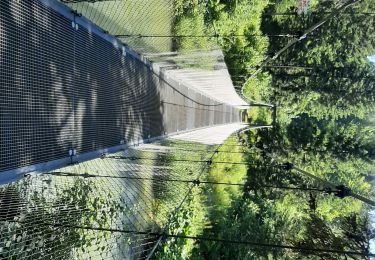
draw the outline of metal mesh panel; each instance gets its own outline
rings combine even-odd
[[[71,26],[71,21],[45,7],[37,1],[0,1],[0,24],[1,42],[0,71],[1,75],[0,80],[1,91],[0,98],[0,172],[6,170],[65,157],[70,147],[73,133],[72,101],[73,79],[73,64],[74,48],[73,43],[74,33]]]
[[[123,61],[122,56],[118,50],[113,48],[112,44],[97,36],[89,33],[86,29],[80,27],[76,33],[75,50],[75,70],[74,75],[75,83],[74,94],[75,126],[76,130],[75,147],[78,148],[78,152],[85,152],[119,144],[122,137],[122,107],[117,104],[122,104],[123,91],[121,90],[125,87],[124,80],[124,73],[122,73]]]
[[[169,35],[173,30],[173,15],[174,3],[170,0],[162,0],[153,2],[147,1],[125,1],[121,0],[103,1],[75,1],[63,0],[63,2],[73,9],[80,13],[108,32],[113,35],[122,35],[120,38],[124,39],[124,42],[139,52],[144,53],[148,52],[155,53],[170,51],[173,43],[171,38],[151,38],[129,37],[123,35],[147,35],[153,34],[164,35]]]

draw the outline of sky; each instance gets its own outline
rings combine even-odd
[[[372,224],[372,228],[375,229],[375,210],[373,210],[370,212],[370,216]],[[375,242],[373,238],[371,241],[370,239],[370,251],[371,253],[375,253]],[[367,56],[367,57],[370,62],[375,64],[375,55],[370,55],[372,56]]]
[[[375,63],[375,55],[370,55],[372,56],[367,56],[368,60],[372,63]]]
[[[373,211],[370,211],[369,216],[370,214],[371,222],[372,222],[371,225],[372,228],[375,229],[375,210],[371,210]],[[369,248],[370,253],[375,253],[375,243],[374,239],[371,239],[370,242],[370,246],[369,244],[370,248]]]

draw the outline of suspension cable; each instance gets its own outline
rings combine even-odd
[[[114,36],[121,38],[221,38],[242,37],[282,37],[293,38],[298,36],[299,35],[289,34],[247,34],[249,35],[243,34],[239,34],[221,35],[217,34],[209,35],[154,35],[134,34],[119,34]]]
[[[263,16],[299,16],[300,14],[296,12],[273,12],[275,13],[270,12],[268,13],[264,13]],[[345,14],[362,15],[375,15],[375,13],[373,12],[361,12],[343,11],[345,12],[341,12],[341,14]],[[321,14],[330,14],[333,12],[318,12]]]
[[[329,188],[332,189],[336,189],[336,196],[343,198],[349,196],[359,200],[371,206],[375,206],[375,201],[367,198],[359,194],[354,193],[351,189],[342,184],[337,185],[333,183],[319,177],[296,166],[292,163],[288,162],[284,162],[284,169],[289,170],[296,170],[296,171],[316,180],[326,185],[328,189]],[[262,151],[264,155],[274,160],[278,160],[275,157],[261,149],[254,147],[260,151]]]
[[[192,183],[198,186],[201,184],[219,185],[238,186],[247,186],[247,184],[243,183],[217,182],[213,181],[201,181],[198,179],[191,180],[177,179],[165,178],[161,177],[157,178],[153,177],[148,177],[126,176],[120,176],[102,175],[98,175],[86,173],[82,173],[60,172],[49,172],[44,174],[63,177],[72,177],[95,178],[104,178],[121,179],[138,180],[142,180],[160,182],[173,182],[188,183]],[[269,188],[280,189],[291,190],[312,191],[329,193],[338,191],[329,189],[310,188],[300,187],[280,186],[266,185],[262,185],[261,188]]]
[[[46,226],[67,228],[88,230],[101,231],[113,232],[129,234],[144,235],[151,236],[160,237],[157,244],[156,244],[151,252],[146,259],[150,259],[153,254],[155,250],[157,245],[165,238],[175,238],[188,239],[200,241],[207,241],[223,243],[236,244],[249,246],[253,247],[274,248],[285,249],[289,249],[295,251],[302,251],[316,253],[333,253],[343,255],[355,255],[369,257],[375,257],[375,254],[363,252],[355,251],[350,251],[334,249],[320,248],[315,248],[299,246],[294,246],[282,244],[277,244],[263,243],[247,241],[215,238],[199,236],[192,236],[182,235],[170,234],[166,232],[152,232],[132,230],[119,229],[98,227],[93,227],[74,225],[63,224],[55,223],[52,224],[44,222],[40,224]],[[22,221],[10,221],[22,224]]]
[[[209,165],[214,164],[227,164],[246,165],[259,165],[255,163],[241,162],[237,162],[217,161],[213,161],[212,159],[206,160],[198,160],[180,159],[168,159],[168,161],[179,162],[186,162],[201,163],[205,163]],[[137,160],[143,160],[160,161],[160,158],[137,157],[133,156],[109,156],[105,158],[107,158],[111,159],[126,160],[136,161]],[[216,154],[216,151],[213,153]],[[271,166],[275,166],[273,165],[268,165]]]

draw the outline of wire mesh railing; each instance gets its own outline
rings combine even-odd
[[[121,259],[130,257],[139,258],[146,257],[150,249],[159,238],[151,233],[160,232],[183,199],[194,184],[186,180],[194,180],[200,175],[207,164],[204,160],[213,155],[215,146],[195,145],[202,152],[192,151],[171,150],[182,146],[177,142],[163,141],[163,143],[146,144],[90,161],[78,163],[39,175],[30,175],[21,181],[1,188],[0,216],[2,232],[0,236],[1,256],[7,258],[11,257],[19,259],[32,257],[33,259],[46,258],[60,259],[65,258],[91,258],[95,257]],[[115,156],[141,156],[146,159],[136,160],[115,160],[111,158]],[[177,161],[187,157],[201,160],[199,161]],[[148,146],[160,148],[159,151],[147,151]]]
[[[76,13],[54,1],[35,1],[26,2],[2,1],[1,6],[1,21],[4,46],[2,53],[1,82],[5,91],[0,103],[2,113],[0,130],[2,151],[0,170],[5,181],[18,176],[14,169],[24,168],[24,172],[30,171],[30,167],[43,168],[46,162],[53,162],[54,166],[66,163],[69,155],[81,155],[138,142],[170,133],[202,127],[239,121],[239,109],[206,96],[183,83],[168,78],[160,68],[145,60],[111,36],[102,33],[100,29],[83,17],[78,17]]]
[[[180,78],[183,74],[183,80],[197,79],[187,84],[191,87],[222,102],[224,99],[228,103],[246,105],[244,101],[237,95],[233,88],[233,83],[227,71],[227,67],[224,61],[224,55],[220,47],[218,36],[213,26],[209,26],[205,21],[210,18],[208,5],[208,1],[197,1],[197,10],[189,10],[189,3],[184,4],[177,1],[164,0],[162,1],[145,1],[141,3],[136,1],[62,1],[77,13],[89,19],[102,28],[104,32],[113,35],[130,47],[165,70],[171,71],[168,76],[182,82]],[[209,71],[214,71],[215,75],[204,77]],[[187,72],[197,73],[194,77],[186,75]],[[205,85],[198,83],[206,78]],[[190,12],[198,14],[194,19]],[[210,90],[205,91],[203,85]]]
[[[0,164],[0,177],[3,184],[21,178],[19,182],[3,185],[0,189],[0,254],[1,258],[21,259],[26,258],[38,259],[93,258],[144,258],[161,238],[151,233],[164,229],[174,210],[186,197],[194,183],[195,177],[207,164],[205,157],[210,154],[210,148],[193,144],[199,150],[192,153],[188,149],[164,149],[173,146],[173,142],[160,144],[161,150],[153,151],[129,149],[111,156],[139,157],[139,160],[117,160],[108,156],[93,160],[109,151],[113,152],[168,134],[203,127],[240,121],[240,116],[237,108],[206,96],[183,83],[174,81],[164,75],[163,66],[151,63],[109,34],[131,33],[134,31],[113,31],[106,26],[113,26],[116,22],[101,4],[107,4],[107,9],[121,1],[105,1],[77,6],[74,11],[52,0],[36,0],[27,2],[5,1],[0,2],[0,25],[4,43],[1,52],[1,82],[5,91],[0,100],[1,111],[0,126],[1,145]],[[134,30],[141,30],[136,14],[141,10],[153,19],[159,14],[168,14],[169,6],[161,6],[148,11],[144,3],[134,2],[130,5]],[[171,42],[135,42],[131,47],[141,52],[159,53],[162,49],[153,49],[158,46],[170,50]],[[194,160],[172,160],[173,156],[182,157],[198,157]],[[150,27],[155,21],[146,19],[145,28]],[[100,28],[89,21],[90,14]],[[188,54],[195,60],[199,57],[195,54]],[[78,12],[88,12],[83,18]],[[167,23],[160,17],[159,22]]]
[[[176,21],[179,7],[174,0],[164,0],[162,1],[146,1],[142,2],[136,1],[62,1],[78,13],[83,15],[103,29],[106,32],[117,37],[124,43],[153,61],[166,62],[182,67],[209,69],[213,69],[217,61],[223,58],[222,54],[208,52],[210,50],[218,48],[215,38],[210,39],[208,38],[197,40],[196,37],[189,37],[182,40],[180,36],[170,37],[170,35],[181,35],[182,31],[189,30],[189,25],[182,23],[185,21]],[[197,53],[207,52],[207,53],[204,58],[193,57],[193,53]],[[205,34],[212,29],[205,28],[204,24],[201,24],[201,33]],[[202,1],[199,8],[206,8],[206,4]],[[180,22],[181,26],[177,26]]]
[[[232,137],[233,142],[227,142],[224,148],[213,146],[174,140],[163,140],[126,149],[117,153],[105,154],[100,158],[70,165],[65,167],[35,175],[31,174],[21,181],[0,187],[0,218],[2,231],[0,236],[1,258],[65,259],[70,258],[108,258],[112,259],[162,257],[162,247],[181,241],[191,240],[198,244],[204,242],[214,245],[233,244],[243,251],[249,248],[250,252],[280,250],[289,250],[313,255],[322,254],[361,256],[368,256],[368,253],[339,249],[299,246],[287,244],[258,242],[254,240],[240,239],[233,237],[220,237],[203,235],[190,235],[183,232],[178,228],[174,228],[176,216],[180,213],[185,202],[193,196],[192,189],[209,190],[216,186],[222,186],[226,188],[237,186],[244,192],[244,196],[252,190],[265,189],[307,193],[300,198],[306,197],[310,192],[329,194],[333,190],[296,185],[270,185],[259,183],[254,186],[244,180],[240,182],[223,182],[213,181],[207,178],[207,170],[217,164],[231,165],[242,164],[252,167],[250,162],[234,161],[224,162],[216,159],[216,155],[227,152],[229,148],[238,146],[236,139]],[[271,162],[268,166],[264,164],[254,164],[255,167],[274,168],[282,172],[286,166]],[[280,174],[277,178],[282,179],[285,174]],[[224,176],[226,172],[215,172]]]

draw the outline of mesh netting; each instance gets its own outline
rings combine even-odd
[[[182,143],[165,140],[132,148],[89,161],[75,164],[47,172],[42,175],[29,175],[20,182],[3,186],[0,191],[0,213],[1,229],[0,236],[1,258],[42,258],[55,259],[78,258],[96,258],[94,257],[121,259],[132,257],[138,258],[146,257],[150,249],[159,238],[151,233],[160,232],[175,210],[187,195],[195,180],[207,166],[207,161],[216,147],[189,143]],[[188,157],[193,162],[183,161]]]
[[[231,123],[240,121],[239,109],[167,73],[181,63],[199,60],[199,49],[204,50],[209,60],[214,56],[214,61],[196,67],[202,71],[214,69],[217,60],[221,65],[216,68],[226,71],[221,52],[214,46],[198,46],[182,51],[170,37],[155,37],[144,39],[123,34],[171,33],[174,29],[170,1],[160,2],[155,6],[139,1],[104,1],[88,2],[70,1],[66,2],[74,11],[58,2],[50,0],[0,1],[1,66],[0,127],[0,207],[0,258],[22,259],[111,258],[117,259],[146,257],[155,245],[174,212],[189,195],[196,179],[208,166],[207,161],[217,147],[189,142],[164,141],[132,147],[166,135],[198,128]],[[125,21],[133,21],[124,28]],[[110,35],[118,35],[121,41]]]
[[[73,22],[63,15],[73,15],[62,10],[60,14],[38,1],[23,2],[3,1],[1,5],[1,25],[4,42],[1,56],[3,61],[0,81],[5,94],[1,95],[0,106],[4,116],[1,117],[0,134],[2,138],[0,160],[0,172],[56,160],[69,156],[69,151],[74,150],[79,154],[139,141],[170,133],[212,125],[239,121],[239,113],[236,108],[208,97],[184,84],[166,76],[161,69],[143,61],[129,49],[116,45],[80,24]]]

